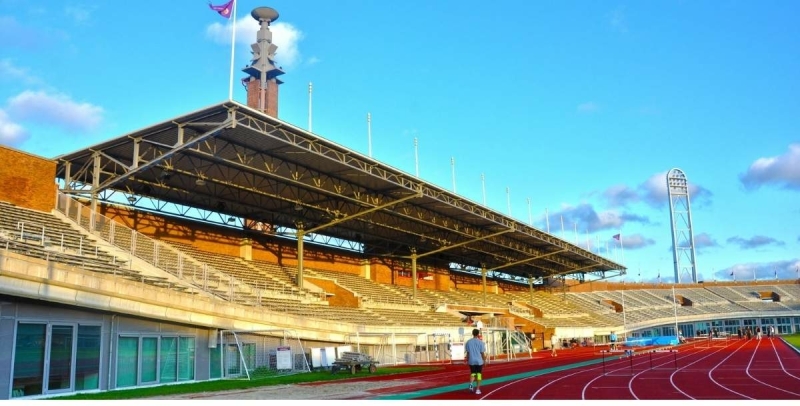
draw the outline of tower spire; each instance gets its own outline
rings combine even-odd
[[[257,42],[251,44],[252,59],[249,65],[242,70],[250,76],[243,79],[247,89],[247,105],[275,118],[278,114],[278,87],[282,82],[276,78],[284,74],[283,70],[275,64],[275,54],[277,47],[272,40],[272,33],[269,28],[270,24],[280,16],[277,11],[268,7],[259,7],[252,10],[251,15],[259,23],[260,27],[257,33]]]

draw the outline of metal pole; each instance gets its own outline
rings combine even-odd
[[[232,21],[231,51],[230,65],[229,86],[229,101],[233,101],[233,88],[234,66],[235,43],[236,31],[236,12],[237,6],[235,1],[234,1],[232,13],[231,17]]]
[[[451,157],[451,165],[452,179],[453,189],[453,193],[456,193],[456,186],[455,167],[455,162],[454,157]]]
[[[680,343],[678,325],[677,306],[677,302],[675,294],[675,289],[673,284],[672,288],[674,313],[675,322],[676,334],[676,340],[678,341],[678,345]]]
[[[483,205],[486,206],[486,193],[485,180],[485,176],[483,172],[481,175],[482,190],[483,200]]]
[[[308,103],[308,130],[309,132],[313,132],[312,125],[312,97],[313,87],[312,82],[309,82],[308,89],[308,98],[309,96]]]
[[[545,209],[546,228],[547,233],[550,233],[550,228],[549,217],[548,208]]]
[[[368,135],[368,156],[372,158],[372,154],[371,127],[371,113],[367,113],[367,117]]]
[[[506,187],[507,203],[507,208],[508,214],[510,217],[512,213],[511,213],[510,194],[510,188],[508,187]]]
[[[416,177],[419,177],[419,165],[418,144],[418,140],[416,136],[414,139],[414,144],[415,164],[415,171]]]
[[[532,221],[531,205],[531,201],[529,197],[527,199],[526,197],[527,203],[528,213],[529,221],[529,225],[533,226]]]

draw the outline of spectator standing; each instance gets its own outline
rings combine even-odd
[[[762,336],[762,330],[760,326],[758,327],[756,327],[756,338],[757,340],[761,340]]]
[[[479,338],[480,330],[476,328],[472,330],[473,337],[465,343],[465,350],[467,362],[470,369],[470,375],[469,390],[477,394],[481,394],[480,386],[482,381],[482,370],[486,360],[486,352],[485,343]]]
[[[768,335],[771,339],[772,336],[775,336],[775,330],[774,326],[770,326],[769,329]]]
[[[617,340],[617,336],[615,332],[613,331],[612,330],[609,337],[610,341],[610,349],[612,350],[616,350],[617,348],[616,344]]]

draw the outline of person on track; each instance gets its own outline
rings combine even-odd
[[[465,343],[465,354],[470,370],[470,375],[469,390],[474,392],[476,394],[481,394],[480,386],[482,379],[482,370],[486,360],[486,350],[485,343],[479,338],[480,330],[476,328],[472,330],[473,337]]]
[[[557,357],[557,349],[560,344],[560,339],[554,332],[551,336],[551,357]]]

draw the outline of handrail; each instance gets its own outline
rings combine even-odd
[[[252,285],[224,272],[220,271],[166,243],[153,239],[97,212],[92,212],[91,208],[74,198],[59,192],[56,210],[72,221],[78,226],[130,255],[131,263],[134,257],[166,272],[213,296],[229,301],[261,307],[262,296],[287,295],[286,293],[266,288],[266,280],[263,288]],[[292,291],[288,296],[300,300]]]

